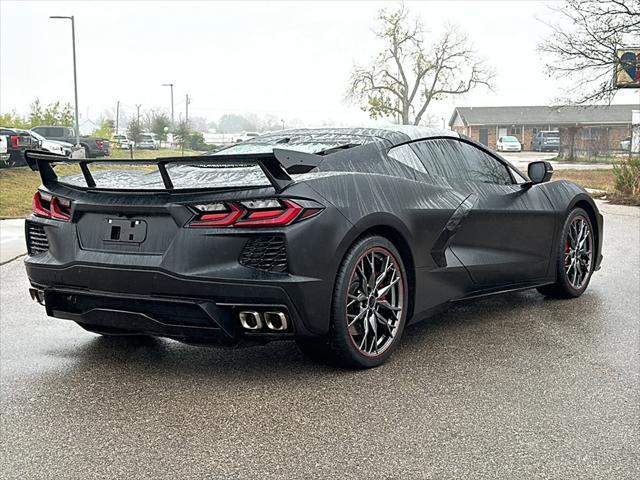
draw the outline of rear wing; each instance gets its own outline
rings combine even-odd
[[[156,165],[159,172],[166,191],[175,190],[167,165],[214,165],[234,167],[253,166],[259,166],[278,194],[294,182],[289,174],[304,173],[316,168],[324,160],[325,156],[283,149],[274,149],[272,153],[225,155],[207,155],[188,157],[172,157],[140,160],[76,159],[40,151],[26,150],[25,155],[26,161],[31,169],[40,173],[43,185],[46,187],[59,182],[53,167],[56,164],[79,164],[80,168],[88,189],[97,189],[96,183],[90,170],[89,166],[94,164],[125,165]]]

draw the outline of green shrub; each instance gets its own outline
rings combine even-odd
[[[630,159],[614,163],[613,167],[614,179],[614,186],[616,193],[625,196],[637,198],[640,198],[640,158],[628,158]]]

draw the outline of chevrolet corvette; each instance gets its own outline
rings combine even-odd
[[[488,148],[454,132],[417,127],[384,128],[296,129],[269,133],[203,156],[162,158],[152,161],[74,160],[40,152],[27,151],[28,164],[40,173],[42,184],[33,198],[33,212],[25,224],[28,254],[25,260],[32,298],[44,306],[49,316],[71,320],[86,330],[103,335],[145,335],[165,337],[189,343],[234,346],[294,339],[304,354],[318,361],[331,361],[347,368],[370,368],[384,363],[398,346],[406,325],[424,319],[445,304],[502,292],[535,288],[544,296],[567,299],[581,296],[601,262],[603,219],[587,191],[568,181],[550,181],[554,169],[547,161],[531,162],[526,175]]]

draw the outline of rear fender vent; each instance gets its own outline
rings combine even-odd
[[[287,262],[287,256],[285,239],[283,235],[266,235],[250,239],[246,244],[240,256],[239,261],[241,265],[269,272],[286,272],[288,267]]]
[[[43,226],[40,224],[31,222],[27,222],[26,228],[27,244],[28,253],[31,255],[35,255],[49,251],[49,244],[47,236]]]

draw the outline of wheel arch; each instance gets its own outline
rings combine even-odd
[[[594,232],[594,237],[596,242],[596,246],[595,251],[599,252],[601,248],[601,234],[596,213],[596,208],[593,203],[593,201],[590,197],[588,198],[580,197],[575,199],[567,210],[566,215],[568,215],[573,209],[578,208],[582,208],[588,215],[592,225]]]
[[[406,273],[409,293],[408,297],[409,303],[409,307],[407,311],[407,322],[413,317],[415,302],[416,274],[415,261],[408,235],[408,231],[397,224],[400,221],[392,217],[395,221],[389,219],[387,215],[375,219],[371,218],[364,218],[359,227],[354,228],[345,240],[341,253],[339,265],[341,265],[345,256],[349,250],[355,243],[364,238],[370,236],[380,236],[390,241],[396,248],[400,254]]]

